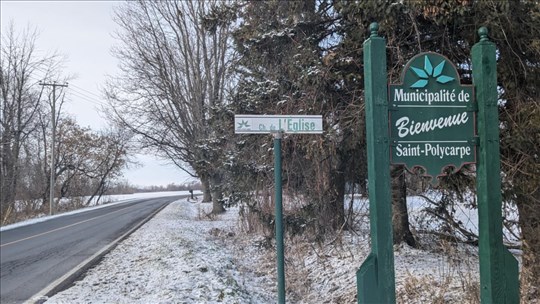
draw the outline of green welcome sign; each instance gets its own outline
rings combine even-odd
[[[407,168],[422,167],[425,171],[425,175],[433,177],[432,183],[437,185],[437,177],[443,175],[443,168],[450,166],[457,172],[464,164],[476,163],[476,125],[474,93],[472,85],[461,85],[459,75],[455,66],[445,57],[436,53],[428,52],[416,55],[407,64],[402,75],[402,84],[389,84],[389,107],[390,135],[391,143],[390,152],[392,164],[404,164]]]
[[[476,163],[479,241],[480,303],[519,303],[519,270],[517,260],[503,244],[501,212],[501,190],[496,52],[496,45],[489,40],[487,28],[480,28],[478,32],[480,39],[471,49],[473,87],[460,84],[456,67],[447,58],[435,53],[422,53],[412,58],[405,67],[400,84],[387,85],[386,40],[378,35],[378,23],[370,24],[370,37],[363,43],[366,131],[371,251],[357,272],[358,304],[377,303],[396,303],[393,244],[390,164],[404,164],[410,169],[419,166],[424,168],[435,185],[445,166],[453,166],[457,171],[466,163]]]

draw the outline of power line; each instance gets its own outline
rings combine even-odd
[[[101,99],[102,97],[96,94],[81,87],[77,86],[73,84],[72,85],[72,86],[80,90],[96,97]]]
[[[99,106],[107,106],[107,102],[101,101],[101,97],[96,94],[82,88],[73,84],[74,83],[70,83],[70,86],[67,88],[70,93],[78,97],[79,98]],[[30,79],[31,78],[39,84],[43,81],[38,78],[39,76],[30,75]],[[91,95],[95,96],[100,99],[97,99],[91,96]]]
[[[68,89],[71,93],[72,94],[78,97],[96,105],[102,106],[106,106],[108,105],[104,102],[93,98],[89,96],[84,94],[83,92],[76,90],[72,88],[68,88]]]
[[[102,96],[99,95],[72,83],[70,83],[70,85],[69,89],[78,92],[79,94],[87,97],[87,99],[91,99],[96,102],[101,103]],[[43,79],[47,78],[51,79],[50,71],[45,70],[43,67],[35,67],[35,69],[34,73],[40,72],[44,75],[37,75],[38,78]],[[73,89],[74,86],[77,89]],[[32,74],[31,77],[33,76]]]

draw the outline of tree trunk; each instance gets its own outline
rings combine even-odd
[[[202,202],[211,202],[212,200],[212,195],[211,195],[209,179],[206,177],[202,177],[200,178],[201,182],[203,195],[203,199]]]
[[[519,212],[519,222],[522,233],[522,245],[523,253],[522,260],[521,283],[523,296],[521,300],[527,301],[540,298],[540,207],[540,190],[536,190],[536,192],[529,195],[519,195],[517,198],[517,204]]]
[[[323,233],[329,231],[336,231],[343,228],[344,221],[344,201],[343,203],[344,192],[339,189],[335,187],[330,188],[327,193],[328,194],[322,196],[322,200],[319,205],[319,223]]]
[[[344,226],[345,220],[345,209],[344,205],[345,185],[345,181],[344,170],[345,162],[341,160],[336,160],[340,163],[336,166],[329,165],[328,170],[325,174],[328,180],[325,184],[329,185],[327,190],[320,196],[321,200],[319,203],[319,225],[322,233],[341,230],[347,227]]]
[[[392,215],[393,229],[393,244],[399,244],[403,241],[413,248],[417,246],[416,242],[410,230],[409,226],[407,204],[406,198],[407,190],[405,179],[405,170],[403,166],[394,166],[391,171],[392,185],[392,209],[393,217]]]
[[[221,183],[221,177],[217,176],[212,176],[210,179],[210,186],[212,198],[212,212],[213,214],[217,214],[225,212],[225,209],[223,205],[223,191]]]
[[[4,169],[7,173],[2,172],[2,181],[0,184],[0,192],[1,190],[0,199],[0,213],[1,215],[0,222],[2,224],[11,222],[8,217],[10,216],[14,217],[16,213],[14,209],[15,204],[16,186],[16,178],[17,178],[14,166],[10,166],[13,164],[9,164],[9,168]]]
[[[21,143],[19,134],[10,138],[7,138],[8,142],[2,142],[1,153],[1,161],[0,165],[2,168],[0,176],[2,180],[0,183],[0,191],[2,191],[0,195],[0,209],[2,217],[2,221],[9,221],[5,217],[9,208],[12,211],[9,213],[16,217],[15,202],[17,195],[17,183],[19,179],[19,169],[20,147]],[[5,137],[1,140],[4,141]]]
[[[334,212],[332,224],[332,228],[336,230],[348,228],[344,226],[345,222],[345,209],[344,205],[345,185],[344,167],[345,163],[341,160],[337,171],[333,171],[331,175],[331,183],[332,187],[331,196],[329,201],[331,205]]]

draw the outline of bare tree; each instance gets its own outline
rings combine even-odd
[[[218,201],[221,195],[221,180],[220,165],[212,153],[218,147],[212,146],[217,136],[209,125],[212,118],[212,110],[225,102],[227,86],[231,84],[229,79],[230,57],[229,41],[230,37],[230,23],[208,25],[204,17],[223,1],[140,1],[127,2],[116,13],[116,21],[123,30],[116,35],[122,45],[112,51],[120,59],[122,75],[109,81],[106,92],[109,101],[113,109],[114,119],[129,127],[141,139],[142,147],[155,151],[160,155],[191,175],[200,178],[205,190],[204,201],[210,200],[210,192],[213,192],[213,212],[224,211]]]
[[[43,57],[38,57],[36,53],[36,47],[37,31],[28,29],[19,34],[15,33],[15,27],[12,22],[2,39],[0,62],[0,88],[1,92],[0,113],[0,178],[0,212],[5,220],[13,209],[16,196],[17,184],[20,178],[19,171],[21,151],[24,144],[36,129],[36,114],[40,108],[40,101],[41,93],[36,85],[39,79],[36,75],[36,71],[49,76],[59,63],[57,55],[50,55]]]
[[[111,181],[121,176],[121,171],[129,163],[130,143],[130,135],[122,130],[113,128],[100,132],[96,132],[78,125],[73,118],[63,114],[58,121],[57,138],[55,145],[55,162],[54,171],[56,183],[54,192],[58,202],[63,198],[68,198],[60,209],[70,209],[87,205],[92,201],[98,200],[106,190]],[[40,122],[40,132],[34,132],[29,141],[25,144],[19,171],[22,175],[21,179],[22,183],[18,187],[18,199],[24,202],[28,213],[38,209],[44,210],[49,204],[42,204],[48,201],[50,186],[48,177],[50,173],[49,155],[50,147],[49,139],[51,134],[50,121],[50,113],[42,110],[36,115]]]
[[[94,134],[93,146],[89,160],[91,165],[88,171],[79,170],[85,176],[93,179],[93,191],[85,204],[89,204],[95,197],[99,201],[100,197],[108,190],[109,183],[122,175],[121,171],[129,162],[129,155],[132,150],[131,139],[131,135],[126,129],[118,128],[111,128],[99,134]]]

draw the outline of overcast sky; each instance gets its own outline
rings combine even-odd
[[[106,124],[105,120],[101,117],[98,109],[100,104],[104,102],[101,91],[107,75],[114,75],[118,74],[117,61],[111,54],[111,47],[118,43],[113,39],[112,34],[118,27],[113,20],[113,9],[121,5],[120,1],[22,1],[0,0],[1,31],[4,32],[10,21],[14,21],[17,32],[29,26],[38,30],[37,48],[44,53],[56,51],[68,57],[64,71],[66,76],[74,74],[75,78],[69,81],[64,111],[68,112],[78,121],[79,125],[97,130],[102,129]],[[132,184],[144,186],[153,185],[166,185],[172,183],[179,184],[191,179],[188,175],[171,165],[164,165],[164,161],[160,161],[149,155],[140,155],[136,158],[144,165],[140,168],[127,170],[124,174],[125,178]]]

